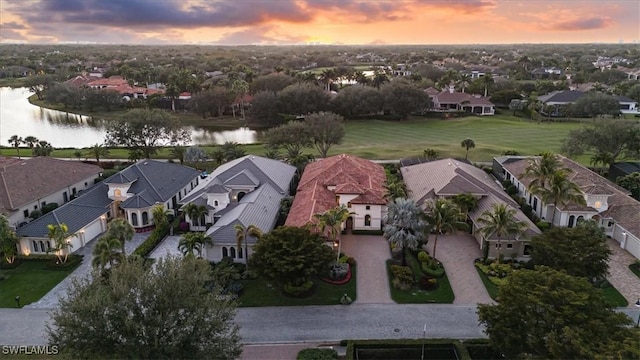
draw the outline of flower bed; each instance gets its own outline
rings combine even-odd
[[[332,280],[328,278],[321,278],[321,280],[327,283],[334,285],[342,285],[348,283],[351,279],[352,274],[351,273],[351,266],[349,266],[348,271],[344,279],[338,280]]]

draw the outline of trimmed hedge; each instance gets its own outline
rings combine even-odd
[[[51,260],[46,263],[46,269],[51,270],[58,270],[65,271],[72,270],[78,266],[82,262],[84,255],[79,255],[71,254],[65,263],[58,263],[57,257]]]
[[[397,350],[410,348],[414,348],[418,352],[417,357],[419,360],[422,345],[425,344],[425,359],[434,359],[433,351],[444,350],[449,347],[456,353],[458,359],[472,360],[461,341],[454,339],[397,339],[393,340],[387,339],[384,340],[352,340],[348,342],[345,359],[350,360],[356,359],[356,349],[360,350],[367,349],[374,349],[381,350],[379,354],[382,357],[376,357],[374,353],[368,355],[367,359],[376,359],[407,358],[395,356],[393,349]],[[361,359],[365,359],[364,354],[359,354]],[[437,356],[438,359],[443,359],[443,356]],[[451,357],[453,359],[457,358]]]
[[[147,257],[157,246],[168,234],[170,228],[169,224],[164,224],[164,225],[156,227],[148,238],[141,244],[137,247],[133,253],[134,255],[138,255],[142,257]]]
[[[381,230],[352,230],[352,234],[355,235],[383,235],[383,231]]]
[[[299,352],[296,359],[299,360],[338,360],[338,355],[336,350],[328,348],[307,348],[309,349],[304,349]]]

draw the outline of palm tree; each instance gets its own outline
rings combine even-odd
[[[52,249],[55,253],[57,258],[60,263],[66,263],[69,254],[68,249],[73,247],[69,239],[71,237],[75,237],[77,234],[71,234],[68,230],[68,226],[64,223],[58,225],[48,224],[47,226],[49,239],[54,240],[54,247],[51,249],[47,249],[47,253]],[[62,253],[64,253],[64,258],[61,257]]]
[[[92,267],[104,270],[108,264],[110,268],[116,263],[121,263],[125,258],[124,253],[117,251],[121,244],[120,240],[110,237],[104,236],[98,240],[93,250]]]
[[[383,235],[391,244],[402,251],[402,265],[407,266],[405,250],[407,248],[414,250],[427,238],[426,232],[428,225],[424,219],[424,215],[422,211],[413,200],[397,198],[388,205],[388,211],[384,220]]]
[[[390,81],[386,73],[382,71],[375,71],[374,76],[372,81],[372,85],[377,88],[380,88],[381,85]]]
[[[464,139],[461,143],[461,147],[464,147],[466,150],[465,159],[468,159],[468,153],[469,149],[475,148],[475,143],[472,139],[468,138],[466,139]]]
[[[199,257],[201,257],[203,248],[206,244],[212,245],[213,243],[212,239],[203,232],[188,232],[182,236],[180,240],[178,245],[178,249],[182,252],[184,256],[195,256],[194,252],[197,252]]]
[[[466,88],[469,84],[471,80],[471,75],[469,74],[460,74],[459,77],[459,84],[463,93],[465,93],[465,90]]]
[[[205,226],[204,222],[206,221],[204,216],[208,214],[208,208],[204,205],[197,205],[193,203],[189,203],[184,206],[183,210],[185,214],[189,217],[193,226]]]
[[[17,135],[13,135],[8,141],[10,145],[11,145],[16,148],[18,157],[20,160],[19,146],[24,142],[22,138]]]
[[[545,204],[554,204],[550,223],[554,224],[556,209],[559,207],[564,207],[570,203],[574,203],[585,206],[586,202],[582,192],[579,186],[568,178],[568,174],[564,171],[556,171],[551,177],[546,187],[534,185],[531,190],[532,193],[539,195]]]
[[[436,252],[438,235],[446,233],[452,233],[459,229],[462,229],[466,227],[466,223],[460,220],[462,217],[460,209],[454,202],[448,199],[439,199],[435,201],[428,201],[425,212],[425,218],[435,236],[434,240],[434,244],[432,257],[436,258]]]
[[[162,226],[168,224],[168,215],[173,213],[170,209],[165,209],[163,205],[157,205],[153,207],[152,212],[152,217],[155,225],[158,226]]]
[[[530,160],[523,174],[526,177],[533,177],[533,178],[529,186],[529,191],[533,187],[537,187],[544,188],[551,177],[558,171],[563,171],[567,170],[563,168],[559,158],[554,154],[550,152],[543,152],[539,158],[534,158]]]
[[[331,84],[336,77],[335,70],[330,68],[331,69],[324,69],[320,75],[320,80],[325,84],[327,91],[330,91]]]
[[[516,216],[517,210],[503,203],[493,205],[491,210],[487,210],[482,213],[478,220],[481,225],[480,231],[485,239],[486,240],[495,235],[498,241],[498,251],[497,262],[500,262],[501,241],[503,237],[508,235],[519,236],[523,233],[526,227],[525,223],[517,220]]]
[[[480,77],[478,80],[480,84],[484,87],[484,97],[487,97],[488,95],[488,89],[494,84],[494,80],[492,76],[488,75],[487,75]]]
[[[423,157],[430,161],[437,160],[439,157],[439,153],[437,150],[430,148],[428,148],[423,151]]]
[[[24,138],[24,143],[31,149],[37,144],[39,140],[36,137],[32,136],[28,136]]]
[[[9,226],[8,218],[0,214],[0,253],[2,253],[5,259],[8,264],[13,264],[15,260],[17,253],[17,246],[19,242],[19,238],[15,233]]]
[[[594,155],[592,156],[590,160],[590,164],[594,167],[601,176],[603,172],[603,170],[607,164],[610,164],[614,162],[613,157],[608,153],[599,151]],[[598,168],[598,164],[602,164],[602,167]]]
[[[329,227],[329,232],[331,240],[338,241],[338,252],[336,262],[338,262],[341,250],[341,241],[338,240],[338,235],[341,230],[343,224],[349,217],[352,214],[344,204],[335,207],[324,212],[320,214],[314,214],[314,217],[318,220],[318,224],[320,228],[321,233],[325,234],[325,229]]]
[[[95,143],[97,144],[95,144],[88,148],[88,156],[91,156],[96,159],[97,165],[100,166],[100,159],[106,157],[109,153],[109,149],[104,146],[104,145]]]
[[[171,108],[174,113],[175,111],[175,100],[180,94],[180,90],[175,84],[171,84],[167,86],[165,91],[165,95],[171,99]]]
[[[81,150],[76,150],[74,151],[74,155],[78,160],[79,162],[84,154]]]
[[[469,212],[477,209],[479,203],[479,199],[469,193],[462,193],[454,196],[450,199],[458,206],[462,213],[462,219],[466,221]]]
[[[244,248],[246,269],[248,270],[249,263],[248,240],[249,237],[253,237],[258,240],[262,237],[263,233],[258,227],[254,225],[250,225],[245,228],[242,224],[237,224],[233,227],[236,231],[236,235],[237,247],[241,248],[244,242]]]
[[[111,221],[108,225],[106,233],[103,237],[114,238],[120,242],[123,255],[126,255],[125,246],[125,242],[129,241],[133,238],[135,231],[133,227],[128,223],[126,219],[122,218],[116,218]]]
[[[395,176],[392,180],[388,178],[384,185],[386,192],[386,197],[389,199],[402,198],[406,198],[408,194],[408,190],[405,183]]]
[[[32,150],[32,154],[35,156],[48,156],[52,153],[53,149],[53,148],[49,142],[40,140]]]

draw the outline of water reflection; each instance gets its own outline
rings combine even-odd
[[[38,107],[29,103],[28,98],[31,94],[27,88],[17,88],[1,87],[0,92],[0,143],[7,145],[8,138],[15,134],[21,137],[33,136],[51,143],[55,148],[73,147],[77,148],[90,146],[96,143],[103,143],[109,122],[101,119]],[[188,127],[192,132],[191,144],[222,144],[229,141],[245,144],[256,143],[259,139],[258,131],[245,127],[231,130],[225,129]]]

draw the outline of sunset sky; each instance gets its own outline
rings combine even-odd
[[[219,0],[215,1],[193,0],[0,0],[0,43],[55,43],[181,44],[216,44],[220,45],[321,43],[326,44],[464,44],[625,42],[640,41],[640,0],[604,0],[592,1],[570,0],[415,0]]]

